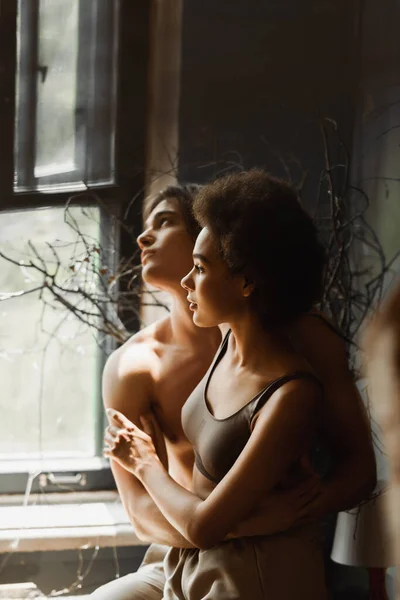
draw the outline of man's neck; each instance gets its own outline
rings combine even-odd
[[[217,327],[209,328],[201,328],[195,325],[193,321],[193,313],[190,311],[188,302],[185,293],[181,294],[173,294],[170,313],[171,337],[174,343],[181,345],[197,347],[200,352],[202,348],[206,349],[207,345],[211,344],[217,347],[221,339],[221,333]]]

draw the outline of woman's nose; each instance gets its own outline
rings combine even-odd
[[[194,286],[192,277],[193,269],[181,280],[181,286],[188,291],[192,291],[194,290]]]
[[[149,230],[146,230],[140,234],[137,238],[137,243],[140,249],[143,250],[148,247],[153,243],[154,243],[154,238],[155,237],[150,234]]]

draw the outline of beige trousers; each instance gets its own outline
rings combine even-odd
[[[150,546],[138,571],[111,582],[95,591],[91,596],[95,600],[327,600],[322,553],[317,529],[308,527],[293,530],[279,535],[264,537],[244,538],[222,543],[208,550],[170,548],[154,544]]]
[[[309,528],[299,528],[276,536],[245,538],[228,541],[207,550],[170,548],[164,562],[166,581],[163,600],[327,600],[322,552],[316,530]]]
[[[162,600],[165,581],[165,577],[163,563],[165,557],[169,549],[167,546],[152,544],[147,551],[140,567],[136,572],[114,580],[99,588],[89,596],[95,600]]]

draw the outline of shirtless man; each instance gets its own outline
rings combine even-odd
[[[196,188],[175,186],[162,191],[149,205],[145,217],[145,230],[137,240],[142,253],[143,279],[150,284],[169,293],[172,298],[171,312],[164,318],[136,334],[108,358],[103,377],[103,392],[105,407],[117,409],[140,427],[140,415],[153,411],[163,432],[165,443],[159,442],[160,453],[165,447],[170,474],[182,485],[190,489],[194,454],[181,428],[181,409],[187,398],[206,372],[221,341],[219,329],[199,329],[194,324],[180,280],[192,269],[192,252],[198,228],[191,214],[191,202]],[[306,514],[314,520],[329,512],[350,508],[365,498],[375,486],[375,461],[367,418],[348,369],[343,341],[321,320],[310,316],[302,319],[289,333],[296,348],[305,356],[324,385],[325,399],[322,432],[336,458],[336,468],[331,478],[320,486],[317,497],[308,486],[285,492],[280,492],[265,501],[271,503],[272,522],[259,524],[258,532],[272,533],[289,528]],[[96,600],[162,600],[164,581],[162,562],[169,546],[186,547],[190,545],[165,519],[138,480],[113,460],[111,466],[124,507],[139,538],[151,544],[143,564],[137,572],[105,585],[92,594]],[[235,534],[245,536],[245,523]],[[248,536],[255,530],[248,529]]]
[[[400,286],[398,282],[397,286],[374,317],[367,330],[365,341],[365,348],[367,356],[367,374],[369,385],[369,396],[376,412],[377,420],[382,431],[386,454],[388,458],[390,487],[388,491],[386,504],[388,529],[391,535],[393,562],[397,567],[397,599],[400,600],[400,516],[399,512],[400,500]]]

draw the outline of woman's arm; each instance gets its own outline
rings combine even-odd
[[[157,457],[150,436],[131,424],[121,415],[113,415],[114,420],[118,418],[121,429],[113,448],[107,454],[119,461],[139,478],[167,520],[193,545],[203,549],[208,548],[223,540],[235,526],[247,517],[253,508],[260,504],[265,496],[282,478],[291,464],[302,454],[314,430],[316,410],[320,397],[319,391],[313,383],[306,381],[295,381],[287,384],[275,392],[260,412],[249,440],[238,459],[224,478],[204,501],[180,486],[171,478]]]

